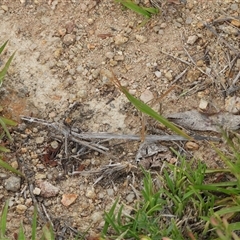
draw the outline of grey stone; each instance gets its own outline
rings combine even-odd
[[[231,10],[235,10],[234,11],[238,10],[239,6],[238,8],[238,4],[234,3],[235,4],[231,4]]]
[[[20,178],[15,176],[11,176],[10,178],[6,179],[5,184],[5,189],[9,191],[17,192],[20,188],[21,184],[21,180]]]
[[[155,71],[154,73],[157,78],[160,78],[161,76],[162,75],[160,71]]]
[[[91,216],[92,222],[95,223],[99,223],[103,218],[103,214],[100,212],[94,212]]]
[[[188,44],[192,45],[197,41],[198,37],[197,35],[192,35],[194,36],[189,36],[187,42]]]
[[[140,99],[145,103],[146,103],[150,101],[154,98],[154,96],[152,92],[149,90],[147,89],[141,94]]]
[[[115,54],[112,52],[108,52],[104,55],[109,59],[113,59],[113,58]]]
[[[44,137],[37,137],[35,141],[37,144],[42,144],[44,141]]]
[[[114,196],[114,190],[112,189],[107,189],[107,192],[108,196]]]
[[[225,107],[226,111],[230,112],[231,113],[236,114],[240,112],[240,98],[236,96],[232,96],[234,97],[230,97],[225,100]]]
[[[66,34],[63,39],[63,43],[68,46],[75,43],[76,39],[76,36],[72,34]]]
[[[128,203],[132,203],[134,201],[135,195],[134,193],[131,193],[127,195],[126,199]]]
[[[36,183],[41,190],[41,191],[40,195],[47,198],[56,196],[59,192],[59,188],[54,186],[50,183],[46,181],[42,181],[40,180],[36,182]]]

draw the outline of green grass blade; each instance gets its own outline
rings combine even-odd
[[[21,172],[17,170],[7,163],[0,159],[0,167],[1,167],[7,170],[17,174],[23,177],[25,177]]]
[[[117,215],[117,221],[118,225],[122,225],[121,224],[122,217],[123,205],[121,205]]]
[[[107,233],[107,231],[109,227],[110,223],[107,221],[108,217],[111,219],[113,217],[116,206],[118,202],[118,198],[117,198],[113,205],[108,213],[105,212],[105,222],[102,232],[102,237],[105,237]]]
[[[18,236],[18,240],[26,240],[24,232],[22,223],[21,222],[19,231]]]
[[[4,78],[11,63],[11,61],[12,61],[15,54],[15,51],[8,60],[4,67],[0,72],[0,85],[1,87]]]
[[[237,181],[229,181],[225,182],[213,183],[205,185],[205,186],[218,187],[232,187],[237,186]]]
[[[240,189],[234,188],[230,189],[230,188],[227,189],[216,186],[206,185],[194,185],[193,187],[196,189],[204,190],[208,191],[219,192],[224,193],[228,195],[238,195],[240,193]]]
[[[119,2],[126,7],[131,10],[148,18],[152,17],[151,16],[151,13],[146,10],[143,8],[139,6],[131,1],[127,0],[116,0],[116,2]]]
[[[123,240],[125,235],[126,235],[129,230],[127,229],[126,231],[121,234],[121,235],[116,238],[116,240]]]
[[[105,215],[105,221],[109,223],[109,226],[110,224],[112,228],[119,234],[121,233],[120,230],[119,226],[115,223],[115,219],[107,213]]]
[[[125,94],[128,99],[137,109],[153,118],[161,123],[165,126],[170,129],[174,132],[183,137],[187,139],[192,139],[190,136],[180,129],[175,125],[165,118],[156,112],[146,104],[144,103],[140,100],[131,95],[122,85],[120,90]]]
[[[152,14],[157,14],[159,11],[157,8],[149,7],[150,8],[142,7],[143,9]]]
[[[2,146],[0,146],[0,152],[6,152],[4,153],[10,152],[10,150]]]
[[[0,48],[0,54],[1,54],[8,42],[8,39]]]
[[[3,117],[2,116],[0,117],[3,122],[7,125],[12,126],[16,126],[17,124],[18,123],[14,121]]]
[[[1,216],[0,223],[0,239],[4,238],[6,231],[7,215],[9,202],[8,199],[5,203]]]
[[[12,141],[12,138],[8,130],[4,120],[3,121],[2,117],[0,117],[0,124],[5,132],[7,136],[9,139],[10,140]]]
[[[239,231],[240,229],[240,222],[236,222],[234,223],[230,223],[229,226],[229,230],[232,231]]]
[[[232,206],[234,207],[229,207],[223,208],[215,212],[216,215],[220,216],[231,213],[235,213],[240,212],[240,206]]]
[[[53,229],[51,224],[47,225],[49,224],[45,224],[43,227],[43,235],[45,240],[53,240],[55,239]]]
[[[34,209],[34,213],[32,223],[32,240],[36,240],[36,236],[37,224],[37,208],[35,204]]]

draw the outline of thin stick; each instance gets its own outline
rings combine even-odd
[[[170,86],[174,85],[178,80],[184,76],[188,69],[188,66],[187,68],[178,75],[177,75],[173,81],[171,82]]]
[[[52,227],[54,227],[53,222],[52,222],[50,217],[48,213],[47,212],[46,208],[45,208],[44,204],[41,204],[43,210],[49,222],[51,223]]]
[[[188,56],[195,67],[202,73],[212,79],[213,79],[213,76],[210,75],[205,72],[199,67],[196,65],[195,61],[194,61],[189,53],[185,47],[183,47],[184,50]]]
[[[232,83],[232,85],[235,85],[238,80],[240,77],[240,70],[237,75],[234,79]]]
[[[173,55],[162,50],[159,51],[162,52],[162,53],[171,57],[177,60],[178,60],[183,63],[188,65],[189,66],[192,64],[190,63],[189,62],[177,57],[176,57]]]
[[[239,54],[240,52],[231,45],[224,39],[221,37],[219,35],[209,24],[205,23],[203,23],[206,28],[210,31],[223,43],[229,48],[233,51],[236,53],[234,54]]]
[[[40,212],[40,208],[37,200],[36,199],[35,195],[33,193],[33,184],[29,184],[29,192],[33,201],[34,205],[36,206],[38,213],[38,214],[43,221],[46,221],[46,219],[43,214],[41,210]]]
[[[126,135],[122,134],[122,135],[118,134],[101,132],[99,133],[86,133],[88,132],[79,133],[72,131],[71,131],[68,136],[69,140],[75,141],[76,142],[89,148],[108,155],[105,151],[108,151],[109,149],[101,145],[85,141],[85,140],[90,139],[106,139],[110,140],[114,139],[129,140],[137,140],[137,141],[141,140],[141,136],[137,135]],[[181,136],[177,135],[146,135],[145,138],[146,141],[187,141],[187,139]],[[22,117],[22,119],[27,121],[39,123],[44,125],[53,127],[57,130],[63,133],[67,133],[66,132],[67,127],[63,125],[60,124],[50,123],[44,120],[40,119],[33,119],[29,117]],[[192,137],[196,140],[200,140],[198,139],[204,140],[219,141],[219,139],[218,138],[214,138],[202,136],[198,135],[199,136],[194,136]]]
[[[231,62],[230,61],[230,66],[226,65],[219,73],[224,73],[228,67],[230,71],[231,70],[234,64],[239,57],[240,53],[239,55],[235,56]]]

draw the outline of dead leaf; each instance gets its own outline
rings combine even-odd
[[[187,129],[193,130],[204,131],[217,131],[216,126],[213,126],[210,119],[205,115],[202,114],[195,110],[190,110],[192,111],[181,112],[173,114],[168,115],[167,118],[176,124],[181,126]]]
[[[236,130],[240,128],[240,117],[239,115],[235,115],[227,112],[223,112],[217,113],[213,115],[208,116],[208,115],[200,113],[196,110],[192,110],[190,111],[182,112],[168,115],[167,118],[176,124],[177,124],[187,129],[201,131],[208,131],[221,132],[221,128],[225,129],[226,130]]]
[[[61,203],[65,206],[67,207],[74,203],[76,200],[78,196],[77,194],[63,194],[62,197]]]

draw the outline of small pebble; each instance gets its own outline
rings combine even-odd
[[[113,59],[113,58],[115,54],[112,52],[108,52],[104,55],[109,59]]]
[[[90,19],[87,19],[88,24],[91,25],[95,22],[94,21],[92,18],[88,18]]]
[[[32,129],[33,133],[38,133],[38,128],[35,127]]]
[[[27,207],[33,206],[32,205],[32,200],[33,199],[30,198],[26,199],[25,204]]]
[[[167,23],[162,23],[160,26],[161,29],[165,29],[167,27]]]
[[[67,31],[66,28],[62,27],[58,29],[58,32],[60,36],[65,36]]]
[[[40,195],[41,191],[41,189],[36,187],[33,189],[33,194],[36,195]]]
[[[16,160],[12,162],[11,165],[14,169],[18,169],[19,165],[18,167],[18,162]]]
[[[108,196],[114,196],[114,190],[112,189],[107,189],[107,192]]]
[[[114,58],[115,61],[123,61],[124,60],[124,56],[122,55],[116,55]]]
[[[190,141],[186,143],[185,147],[189,150],[198,150],[199,149],[199,145],[197,143]]]
[[[187,43],[190,45],[192,45],[197,41],[198,37],[199,36],[194,35],[193,36],[189,36],[187,40]]]
[[[231,113],[236,114],[240,112],[240,97],[234,96],[232,97],[228,97],[225,101],[225,107],[226,111],[230,112]]]
[[[101,221],[103,219],[103,215],[102,212],[94,212],[91,216],[91,218],[93,223],[97,223]]]
[[[6,173],[0,173],[0,179],[6,179],[8,176]]]
[[[149,90],[147,89],[141,94],[140,99],[140,100],[144,102],[145,103],[149,102],[150,101],[154,98],[154,96],[152,92]]]
[[[236,19],[233,19],[231,22],[232,26],[233,24],[234,26],[239,28],[240,26],[240,20]]]
[[[185,23],[187,24],[191,24],[193,20],[191,17],[187,17]]]
[[[23,205],[24,204],[20,204],[16,206],[16,211],[18,214],[22,214],[25,213],[26,209],[27,211],[27,206]]]
[[[139,41],[141,43],[146,43],[147,42],[147,38],[145,36],[141,35],[136,35],[135,37],[137,41]]]
[[[114,41],[116,45],[121,45],[127,42],[128,40],[128,38],[120,34],[119,34],[115,36]]]
[[[235,11],[238,10],[239,7],[237,3],[233,3],[235,4],[231,4],[230,8],[231,6],[231,10]]]
[[[95,199],[96,198],[96,194],[94,188],[93,187],[89,187],[88,189],[87,187],[86,193],[86,197],[91,199]]]
[[[202,60],[198,60],[196,64],[198,67],[203,67],[204,65],[204,61]]]
[[[8,6],[6,5],[2,5],[1,7],[6,13],[8,10]]]
[[[157,78],[160,78],[161,76],[162,75],[160,71],[155,71],[154,73]]]
[[[169,80],[171,81],[173,78],[171,71],[169,71],[165,73],[165,77]]]
[[[68,46],[70,46],[70,45],[75,43],[76,39],[76,36],[72,34],[66,34],[63,39],[63,43]]]
[[[158,26],[154,26],[153,29],[155,33],[158,33],[160,29],[160,26],[156,25]]]
[[[207,101],[203,99],[201,99],[199,105],[199,109],[204,110],[206,110],[208,106],[208,101]]]
[[[36,181],[37,186],[41,189],[41,191],[40,195],[43,197],[50,198],[48,197],[53,197],[57,195],[58,195],[59,191],[59,188],[54,186],[50,183],[46,181],[43,181],[40,180]]]
[[[127,195],[126,198],[126,199],[128,203],[132,203],[134,201],[135,195],[134,193],[131,193]]]
[[[11,176],[11,177],[5,180],[5,184],[4,185],[6,190],[14,192],[16,192],[20,189],[21,183],[21,178],[15,176]]]
[[[42,144],[44,141],[44,137],[36,137],[35,141],[37,145],[38,144]]]

